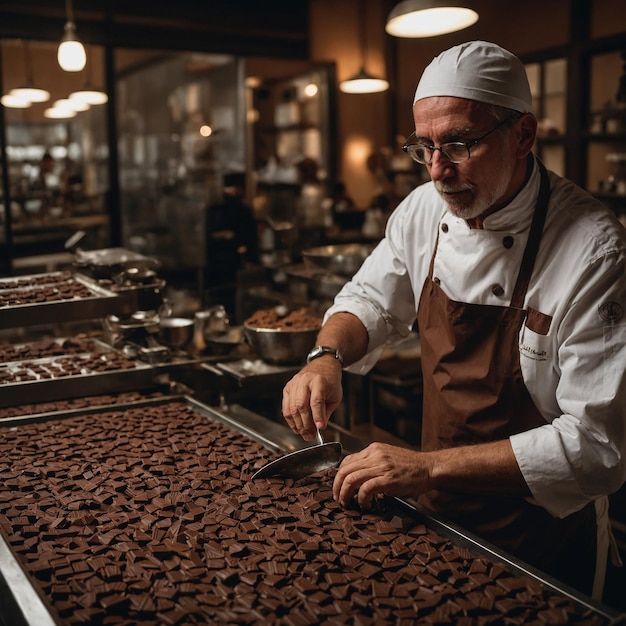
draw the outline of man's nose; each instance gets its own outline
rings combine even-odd
[[[443,155],[441,150],[433,150],[431,163],[429,166],[429,170],[430,176],[433,181],[440,181],[445,180],[454,175],[456,171],[453,163]]]

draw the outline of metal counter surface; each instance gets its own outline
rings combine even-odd
[[[609,624],[617,622],[621,616],[609,608],[588,598],[514,559],[443,519],[428,514],[414,502],[392,498],[393,504],[455,544],[468,549],[473,553],[503,564],[513,572],[532,577],[543,586],[589,610]],[[4,537],[0,533],[0,619],[12,625],[47,626],[56,623],[39,591],[22,568]],[[225,425],[230,429],[245,435],[273,452],[280,453],[301,448],[308,445],[282,425],[271,421],[238,405],[217,408],[207,406],[188,396],[173,399],[183,401],[194,411],[212,421]],[[60,420],[68,417],[103,413],[109,410],[124,411],[124,404],[106,407],[90,408],[67,412],[63,415],[48,416],[44,414],[15,418],[7,418],[0,421],[0,429],[14,428],[21,424],[32,422],[37,423],[55,419]],[[334,431],[330,428],[325,434],[326,439],[340,440],[345,450],[353,451],[363,446],[360,442],[351,438],[347,432]],[[172,397],[131,404],[132,408],[172,402]]]

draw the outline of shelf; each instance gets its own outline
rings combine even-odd
[[[556,145],[565,143],[566,138],[565,135],[559,134],[560,135],[544,136],[537,136],[536,141],[538,144],[547,145]]]
[[[285,132],[301,132],[311,130],[319,130],[320,126],[319,124],[307,123],[296,123],[282,126],[270,125],[261,125],[258,129],[260,132],[268,134],[279,134]]]
[[[583,136],[590,141],[595,141],[605,143],[626,143],[626,132],[622,133],[599,133],[585,132]]]

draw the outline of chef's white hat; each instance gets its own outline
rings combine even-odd
[[[434,58],[424,71],[415,92],[414,103],[421,99],[433,96],[453,96],[505,107],[522,112],[533,112],[532,98],[528,81],[524,66],[516,56],[498,45],[483,41],[472,41],[450,48]]]

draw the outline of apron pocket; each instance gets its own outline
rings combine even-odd
[[[552,317],[542,313],[530,307],[529,306],[526,321],[526,327],[530,330],[540,335],[547,335],[549,330],[552,319]]]
[[[546,361],[551,358],[550,352],[551,338],[544,334],[538,333],[527,326],[529,325],[523,325],[519,346],[520,352],[520,356],[537,362]]]

